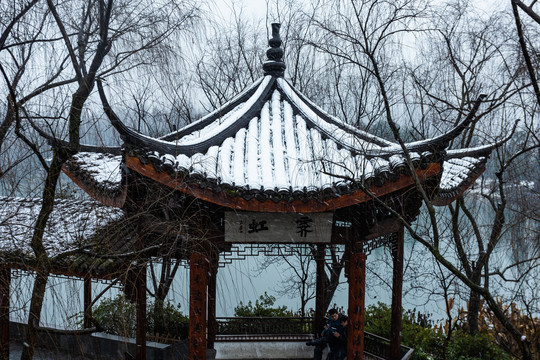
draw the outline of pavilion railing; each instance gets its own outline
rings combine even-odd
[[[390,359],[390,340],[376,335],[368,332],[364,332],[364,338],[365,352],[375,356],[382,359]],[[401,344],[401,360],[407,360],[411,358],[414,350]]]
[[[305,341],[313,338],[313,325],[314,319],[310,317],[221,317],[217,319],[216,340],[223,341]],[[379,359],[390,359],[390,340],[367,332],[365,332],[364,340],[365,346],[365,352]],[[401,360],[407,360],[411,358],[414,350],[408,347],[401,345]]]
[[[217,329],[216,334],[220,340],[227,341],[244,341],[248,335],[250,339],[267,340],[271,341],[277,339],[286,341],[287,340],[291,341],[300,340],[311,339],[313,332],[313,318],[307,317],[222,317],[217,319]]]

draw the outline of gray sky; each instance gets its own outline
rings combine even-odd
[[[276,3],[279,5],[286,2],[285,1],[273,0],[213,0],[213,4],[210,7],[210,11],[215,12],[215,9],[219,9],[219,15],[225,19],[230,18],[233,12],[233,9],[239,10],[243,9],[243,14],[261,21],[265,21],[268,6],[271,9],[276,7]],[[470,2],[477,8],[489,14],[495,12],[501,11],[501,9],[509,9],[510,1],[502,0],[470,0]],[[297,3],[312,3],[312,1],[307,0],[296,0]],[[438,0],[429,0],[433,3],[443,3],[446,1]],[[270,23],[276,19],[269,19]]]

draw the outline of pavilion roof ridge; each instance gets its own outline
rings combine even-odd
[[[205,116],[200,119],[177,130],[157,138],[164,141],[175,141],[186,135],[193,131],[197,131],[201,129],[217,119],[221,118],[225,114],[233,110],[239,105],[249,99],[257,89],[266,76],[263,76],[256,80],[256,81],[230,100]]]
[[[520,119],[516,120],[512,129],[507,135],[501,139],[489,144],[472,147],[457,149],[451,149],[446,152],[445,160],[454,158],[475,157],[477,158],[482,157],[489,157],[489,156],[493,150],[501,146],[511,138],[514,134],[520,121]]]
[[[485,156],[470,157],[472,156],[452,157],[444,160],[441,174],[441,178],[435,190],[432,200],[434,205],[439,206],[446,206],[455,200],[465,192],[476,180],[484,172],[489,153]]]
[[[336,126],[342,130],[347,132],[357,137],[363,141],[372,143],[379,147],[386,147],[398,145],[396,143],[392,142],[378,136],[369,133],[349,124],[325,111],[298,90],[284,78],[279,78],[277,81],[278,88],[289,102],[294,105],[298,112],[304,113],[305,117],[313,119],[318,118],[325,122]],[[323,131],[323,126],[319,123],[312,122],[313,125]]]
[[[282,42],[279,34],[280,24],[274,22],[267,52],[268,59],[263,65],[265,75],[230,101],[194,123],[190,124],[179,130],[160,137],[147,136],[126,126],[114,113],[107,101],[101,82],[98,80],[98,88],[105,111],[125,143],[135,149],[158,152],[162,154],[192,156],[198,153],[206,154],[212,146],[221,146],[227,138],[236,137],[239,132],[248,128],[252,119],[256,118],[261,119],[264,106],[272,101],[274,90],[280,91],[282,104],[287,102],[293,109],[293,116],[300,114],[306,122],[307,129],[315,129],[320,132],[323,139],[332,138],[340,148],[345,148],[354,153],[359,153],[369,158],[381,157],[387,159],[395,155],[404,154],[405,150],[412,152],[432,152],[443,158],[450,142],[458,136],[472,121],[485,95],[480,95],[467,116],[455,126],[445,133],[432,138],[406,143],[403,147],[395,141],[390,141],[359,129],[327,113],[291,85],[283,76],[286,67],[282,59],[283,55]],[[279,119],[283,124],[288,120],[284,115]],[[273,129],[262,129],[266,131],[278,130],[274,125]]]
[[[229,103],[224,107],[233,109],[232,113],[224,113],[222,108],[218,109],[199,121],[175,132],[159,138],[148,136],[126,126],[114,112],[108,103],[102,86],[98,81],[98,88],[106,113],[123,140],[128,144],[175,155],[182,154],[190,156],[197,153],[204,153],[212,146],[218,145],[227,138],[235,135],[237,131],[248,126],[249,121],[260,114],[261,109],[270,96],[272,91],[275,87],[275,77],[266,75],[257,86],[249,89],[245,93]],[[192,135],[196,132],[205,134],[197,139]]]

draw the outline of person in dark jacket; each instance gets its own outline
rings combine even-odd
[[[330,353],[329,354],[327,360],[343,360],[347,355],[348,331],[348,318],[345,314],[340,317],[340,327],[338,331],[333,334],[333,337],[329,338]]]
[[[312,341],[307,342],[305,345],[314,346],[314,360],[322,360],[322,356],[323,350],[328,346],[329,340],[335,338],[334,334],[338,332],[341,328],[340,315],[336,309],[330,309],[328,312],[329,317],[325,326],[321,333],[321,337]]]

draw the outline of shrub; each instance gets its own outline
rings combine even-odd
[[[119,295],[115,298],[110,298],[102,300],[100,304],[93,307],[92,312],[93,319],[98,325],[101,330],[107,333],[127,337],[135,337],[136,333],[136,308],[135,304],[131,303],[122,295]]]
[[[507,316],[511,323],[522,332],[531,343],[530,349],[534,359],[540,359],[540,317],[534,317],[529,311],[523,311],[523,309],[519,309],[518,304],[512,302],[508,304],[504,304],[501,298],[496,301],[500,307],[504,309]],[[479,317],[481,330],[488,331],[492,334],[495,342],[509,353],[517,357],[523,356],[519,344],[514,340],[512,336],[496,317],[492,311],[487,307],[483,306],[480,311]]]
[[[507,354],[494,342],[492,337],[486,332],[479,333],[475,335],[471,335],[465,331],[461,330],[457,330],[453,335],[447,350],[447,359],[456,360],[479,360],[488,359],[509,360],[512,358]]]
[[[429,315],[420,313],[415,310],[408,310],[403,313],[402,322],[402,343],[416,350],[412,359],[439,359],[443,358],[445,334],[435,326]],[[510,356],[494,342],[493,336],[487,330],[472,336],[461,327],[453,332],[447,344],[446,355],[446,360],[510,360]],[[390,338],[391,308],[380,302],[376,305],[369,305],[366,310],[365,330],[386,338]]]
[[[281,318],[294,316],[294,314],[284,306],[273,307],[277,298],[266,293],[266,292],[256,300],[254,305],[250,300],[246,305],[242,301],[235,309],[234,314],[235,318],[220,326],[220,332],[226,334],[265,334],[286,331],[290,333],[309,333],[311,328],[299,319],[289,319],[285,322]],[[246,317],[255,318],[248,321],[241,319]],[[272,319],[261,319],[259,318],[274,318]]]
[[[365,331],[370,332],[385,338],[390,338],[391,309],[384,303],[378,302],[378,305],[370,305],[366,308],[365,313]]]
[[[419,313],[415,310],[408,310],[402,314],[402,340],[403,344],[416,350],[412,358],[418,360],[431,358],[431,354],[436,347],[443,341],[442,336],[432,329],[433,322],[430,320],[429,315]],[[365,320],[365,330],[385,338],[390,338],[391,318],[391,310],[389,306],[380,302],[376,305],[367,306]]]
[[[189,318],[181,313],[179,304],[175,306],[169,302],[160,305],[158,300],[149,310],[147,314],[148,323],[147,324],[147,333],[149,334],[162,335],[179,339],[184,339],[188,338],[189,332]]]
[[[277,307],[273,307],[276,300],[275,296],[268,295],[266,292],[256,300],[254,306],[250,300],[246,306],[241,302],[235,309],[235,317],[287,317],[292,316],[292,312],[288,310],[286,306]]]
[[[124,296],[120,294],[115,298],[105,299],[98,305],[94,307],[92,311],[94,320],[104,332],[111,334],[127,337],[136,337],[136,305],[128,301]],[[177,339],[184,339],[188,337],[189,329],[189,319],[180,310],[180,305],[175,306],[169,302],[156,305],[151,303],[147,305],[147,335],[154,335],[158,334]]]

